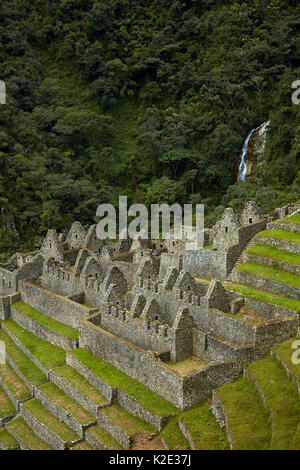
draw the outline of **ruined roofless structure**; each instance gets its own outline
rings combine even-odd
[[[283,207],[266,216],[262,215],[254,202],[247,202],[239,220],[232,208],[226,209],[222,217],[211,230],[205,229],[204,246],[197,250],[186,250],[183,242],[170,239],[165,242],[145,240],[121,240],[113,245],[97,239],[95,224],[87,231],[76,221],[66,235],[49,229],[39,251],[26,254],[15,253],[7,264],[0,264],[0,315],[3,320],[11,318],[30,331],[34,328],[33,323],[20,318],[14,304],[19,300],[48,316],[79,331],[79,341],[73,341],[51,336],[46,329],[34,330],[35,334],[67,350],[84,348],[134,379],[182,410],[188,409],[212,394],[214,389],[235,380],[240,374],[244,366],[264,356],[273,344],[281,342],[298,333],[298,315],[290,310],[244,296],[228,287],[228,282],[241,282],[241,275],[236,268],[244,260],[243,255],[260,231],[270,228],[270,222],[298,211],[300,206],[295,204]],[[249,320],[240,312],[248,312]],[[299,291],[293,295],[300,299]]]

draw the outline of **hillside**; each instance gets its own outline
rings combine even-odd
[[[23,246],[32,247],[32,238],[44,234],[48,227],[64,229],[75,219],[86,225],[93,220],[97,204],[104,202],[116,203],[120,194],[126,194],[130,202],[205,203],[208,226],[216,221],[225,206],[233,206],[239,211],[245,198],[255,198],[264,213],[289,201],[299,199],[299,106],[291,104],[291,83],[300,77],[299,28],[300,7],[297,1],[257,0],[246,2],[218,1],[114,0],[110,2],[89,0],[35,1],[4,0],[1,4],[0,20],[0,79],[6,82],[8,104],[0,107],[0,202],[2,222],[1,250],[6,252],[19,242],[5,222],[13,217]],[[240,151],[247,132],[267,119],[271,120],[264,161],[245,184],[236,184]]]

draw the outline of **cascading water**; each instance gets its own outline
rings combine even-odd
[[[238,181],[241,182],[245,182],[246,180],[247,169],[248,151],[249,143],[250,139],[254,132],[255,132],[262,128],[267,126],[268,125],[270,121],[265,121],[265,122],[256,128],[252,129],[247,136],[246,140],[245,140],[242,148],[241,157],[241,161],[239,166]]]

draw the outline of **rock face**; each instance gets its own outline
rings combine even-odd
[[[271,121],[266,121],[266,123],[259,129],[255,132],[250,140],[249,145],[248,153],[247,170],[246,176],[248,177],[255,173],[255,167],[263,162],[264,158],[266,141],[268,128]]]

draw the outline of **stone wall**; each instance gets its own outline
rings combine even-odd
[[[78,303],[74,302],[67,298],[53,293],[26,281],[20,281],[19,286],[21,298],[24,302],[30,305],[45,314],[59,321],[75,328],[78,328],[81,318],[89,316],[93,310]]]
[[[79,278],[75,276],[72,272],[62,269],[64,268],[58,267],[50,266],[45,263],[44,266],[42,278],[42,285],[43,287],[63,296],[68,296],[78,292],[82,290]]]

